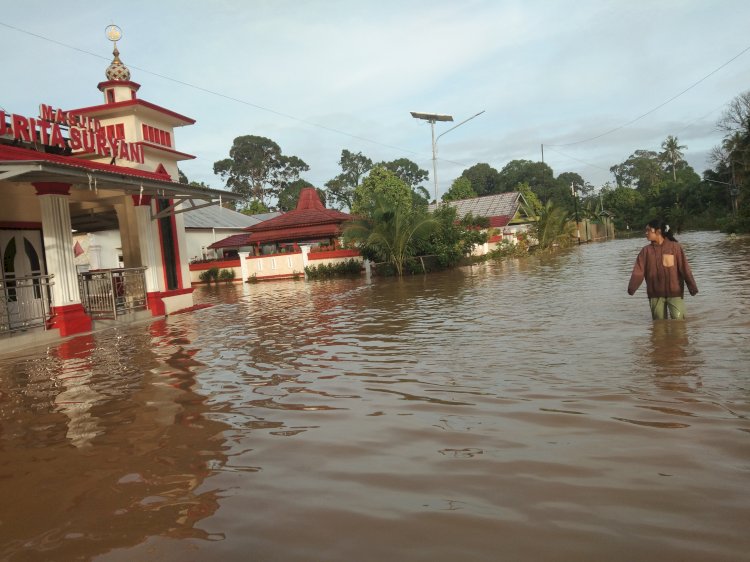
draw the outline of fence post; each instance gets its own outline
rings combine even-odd
[[[114,283],[114,279],[113,270],[109,270],[108,273],[109,282],[109,286],[111,290],[111,302],[113,314],[113,319],[117,319],[117,294],[116,288]]]

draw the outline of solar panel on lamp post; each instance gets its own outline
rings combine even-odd
[[[435,204],[438,200],[438,184],[436,159],[437,147],[437,142],[440,137],[444,135],[485,112],[484,109],[442,133],[436,139],[434,131],[434,124],[438,121],[453,121],[453,117],[449,115],[437,114],[414,112],[410,112],[413,118],[426,120],[431,124],[432,142],[432,148],[433,172],[435,196]]]
[[[435,201],[437,204],[438,192],[437,166],[436,161],[436,141],[434,129],[434,126],[437,121],[453,121],[453,117],[449,115],[430,113],[424,113],[411,111],[411,114],[414,118],[428,121],[431,125],[432,143],[433,178],[434,179]]]

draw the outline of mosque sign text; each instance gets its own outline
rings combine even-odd
[[[139,163],[144,163],[143,147],[138,143],[128,142],[123,139],[108,135],[98,119],[68,112],[42,104],[37,119],[9,113],[6,121],[6,113],[0,110],[0,136],[11,135],[14,139],[31,143],[39,143],[80,154],[92,154]],[[64,138],[62,127],[68,127],[69,138]]]

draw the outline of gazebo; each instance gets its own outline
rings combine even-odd
[[[324,207],[315,188],[307,187],[302,190],[296,209],[279,216],[246,228],[244,233],[228,237],[213,244],[209,247],[224,253],[227,268],[236,260],[236,265],[241,269],[240,280],[265,280],[298,278],[304,275],[307,268],[325,264],[333,265],[353,259],[362,263],[362,258],[356,249],[340,249],[339,238],[342,233],[344,223],[352,219],[352,215]]]
[[[324,207],[314,187],[308,187],[302,189],[297,207],[293,210],[276,217],[248,227],[245,233],[228,237],[213,244],[209,248],[223,251],[225,256],[234,254],[240,251],[246,251],[255,256],[294,252],[304,245],[309,246],[313,249],[322,248],[333,250],[339,248],[338,239],[341,235],[343,223],[354,218],[349,214]]]

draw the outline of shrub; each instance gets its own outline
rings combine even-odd
[[[330,264],[322,264],[314,266],[305,266],[305,273],[309,279],[325,279],[349,275],[360,274],[361,270],[361,264],[358,260],[350,259],[342,262]]]
[[[522,243],[516,244],[506,240],[504,240],[498,244],[497,247],[488,253],[488,259],[501,260],[509,258],[515,258],[522,257],[528,254],[527,245]]]
[[[218,281],[219,277],[219,268],[213,267],[209,269],[202,272],[199,276],[199,280],[209,284],[213,281]]]
[[[229,269],[222,269],[218,274],[218,280],[224,281],[226,283],[233,281],[235,277],[234,271]]]

